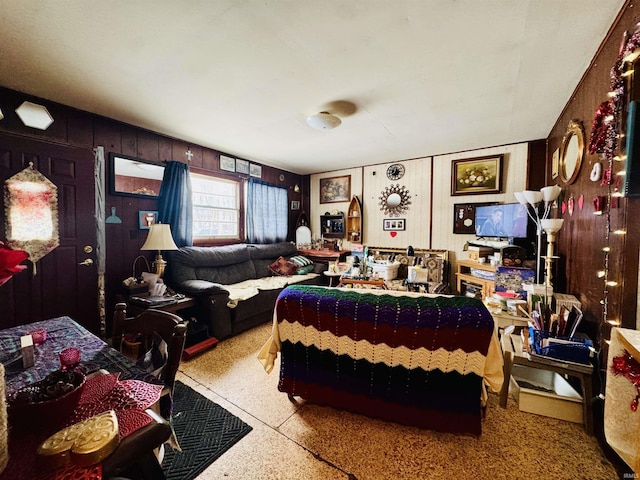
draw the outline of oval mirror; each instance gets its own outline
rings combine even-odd
[[[585,141],[583,128],[581,122],[573,120],[569,123],[567,131],[563,138],[562,149],[559,172],[561,178],[565,183],[570,184],[576,180],[579,172],[584,154]]]
[[[391,193],[387,198],[387,202],[386,202],[388,207],[393,208],[398,206],[401,204],[402,200],[401,196],[397,193]]]

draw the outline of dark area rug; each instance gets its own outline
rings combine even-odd
[[[182,383],[176,381],[174,393],[174,405],[173,426],[182,452],[174,451],[169,447],[165,445],[165,457],[162,466],[167,480],[192,480],[239,440],[252,430],[250,426],[218,405]]]

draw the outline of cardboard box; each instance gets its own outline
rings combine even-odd
[[[483,257],[485,258],[490,255],[493,255],[494,249],[490,247],[478,246],[469,246],[467,252],[469,260],[473,261],[477,261]]]
[[[511,390],[515,395],[520,410],[527,412],[581,424],[583,423],[583,398],[561,375],[551,371],[518,365],[512,367]]]

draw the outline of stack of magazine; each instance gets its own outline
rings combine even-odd
[[[133,304],[138,305],[147,308],[151,308],[164,306],[177,303],[177,299],[173,296],[133,296],[128,300]]]

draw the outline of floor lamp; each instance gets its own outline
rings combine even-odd
[[[520,192],[513,192],[519,203],[526,206],[528,215],[536,226],[537,245],[536,248],[536,284],[543,284],[543,271],[541,268],[541,251],[543,226],[541,222],[548,218],[552,206],[562,190],[558,185],[544,187],[538,191],[528,190]]]
[[[552,277],[552,264],[554,259],[559,257],[554,256],[554,247],[556,234],[561,228],[563,224],[563,219],[541,219],[541,227],[547,235],[547,253],[545,257],[545,268],[546,272],[545,277],[545,287],[552,287],[551,279]]]

